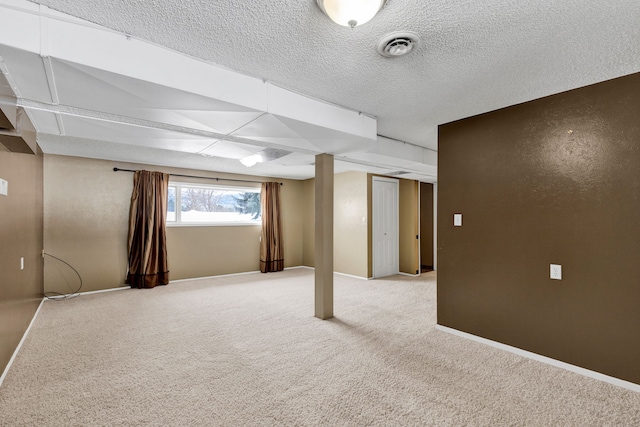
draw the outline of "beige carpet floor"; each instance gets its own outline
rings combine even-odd
[[[335,276],[335,319],[324,322],[313,317],[313,271],[298,269],[278,273],[258,274],[176,283],[150,290],[129,290],[81,296],[64,302],[45,302],[0,391],[0,426],[392,426],[640,426],[640,394],[433,329],[436,319],[436,272],[425,273],[419,278],[395,276],[387,280],[364,281],[340,276]]]

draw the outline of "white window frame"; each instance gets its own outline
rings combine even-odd
[[[175,189],[175,220],[170,222],[167,218],[166,225],[169,227],[186,227],[197,226],[197,227],[208,226],[261,226],[261,219],[246,221],[212,221],[190,222],[183,222],[181,217],[182,211],[181,207],[182,205],[181,193],[183,188],[200,188],[212,190],[230,191],[237,192],[248,192],[261,193],[261,186],[254,187],[246,186],[225,185],[174,181],[170,181],[168,186]]]

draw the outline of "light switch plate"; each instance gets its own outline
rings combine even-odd
[[[462,214],[460,213],[455,213],[454,216],[453,221],[454,219],[454,226],[462,226]]]
[[[550,264],[550,278],[553,279],[558,280],[562,280],[562,266],[557,264]]]
[[[8,196],[8,181],[4,180],[5,179],[0,179],[0,195]]]

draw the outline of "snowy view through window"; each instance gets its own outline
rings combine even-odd
[[[167,217],[167,222],[175,224],[239,225],[244,224],[260,224],[261,220],[260,201],[260,188],[227,187],[180,184],[171,184],[169,187]]]

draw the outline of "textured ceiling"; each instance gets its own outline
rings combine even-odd
[[[358,170],[434,182],[437,178],[437,127],[441,124],[586,85],[640,71],[640,0],[541,0],[530,2],[510,0],[390,0],[373,20],[354,29],[336,25],[323,14],[314,0],[234,1],[174,0],[0,0],[3,22],[0,28],[0,67],[16,96],[0,93],[1,108],[24,108],[34,122],[42,149],[47,153],[300,179],[314,176],[314,155],[325,151],[336,156],[336,171]],[[378,41],[390,32],[409,31],[418,35],[422,44],[409,55],[397,58],[383,58],[376,51]],[[237,159],[266,149],[287,150],[290,155],[246,169]]]
[[[378,134],[436,149],[437,125],[461,118],[627,74],[640,71],[640,2],[636,0],[539,0],[527,2],[511,0],[393,0],[370,22],[353,30],[333,23],[321,12],[314,0],[239,1],[169,0],[137,1],[125,0],[43,0],[35,2],[69,14],[252,76],[266,79],[283,87],[378,117]],[[375,52],[377,43],[387,32],[407,30],[417,33],[423,43],[418,50],[403,58],[383,58]]]

